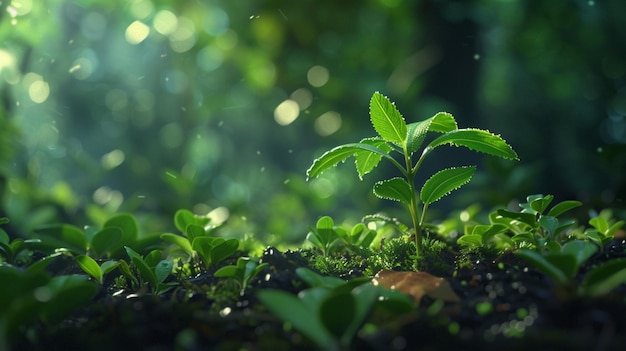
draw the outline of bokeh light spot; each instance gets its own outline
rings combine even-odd
[[[277,123],[282,126],[286,126],[290,124],[298,118],[300,110],[299,105],[295,100],[287,99],[279,104],[274,111],[274,118]]]
[[[195,45],[196,41],[196,33],[195,27],[193,23],[190,19],[183,17],[179,17],[177,29],[169,36],[170,40],[170,46],[172,50],[178,53],[182,53],[188,51]]]
[[[314,128],[317,133],[322,136],[327,136],[332,134],[336,132],[340,129],[342,122],[341,115],[334,111],[328,111],[317,118],[314,123]]]
[[[310,68],[307,73],[307,79],[310,85],[314,87],[321,87],[325,85],[328,81],[330,76],[328,69],[322,66],[317,65]]]
[[[28,91],[29,96],[32,101],[36,103],[42,103],[46,101],[50,94],[50,89],[49,84],[42,79],[38,80],[34,80],[29,86]]]
[[[175,32],[178,26],[178,19],[175,14],[170,11],[164,10],[160,10],[162,11],[157,12],[153,20],[153,26],[157,32],[165,36],[169,36],[171,34]]]
[[[80,57],[73,62],[72,65],[68,71],[73,77],[77,79],[82,80],[89,78],[93,73],[95,68],[93,62],[89,59],[84,57]]]
[[[125,32],[125,37],[126,41],[132,45],[136,45],[144,41],[148,36],[150,32],[150,28],[147,25],[140,21],[136,20],[130,24],[127,28]]]
[[[306,109],[312,104],[313,98],[311,91],[305,88],[301,88],[296,90],[290,95],[290,99],[296,101],[298,105],[300,110],[302,111]]]
[[[130,12],[134,18],[139,19],[143,19],[149,16],[154,10],[154,6],[150,0],[132,0],[130,7]]]
[[[101,158],[101,163],[102,167],[106,170],[110,170],[117,167],[122,164],[125,160],[125,153],[121,150],[117,149],[105,154]]]

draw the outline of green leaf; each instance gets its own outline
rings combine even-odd
[[[262,303],[275,315],[284,322],[288,322],[297,330],[310,339],[321,349],[328,350],[339,349],[331,333],[324,327],[316,310],[317,306],[310,306],[293,295],[279,290],[264,290],[258,292],[257,296]]]
[[[411,204],[414,195],[411,190],[410,186],[404,179],[400,178],[392,178],[392,179],[380,181],[375,184],[373,189],[375,195],[380,198],[392,200],[399,201],[403,203],[407,206]]]
[[[471,166],[469,167],[459,167],[446,169],[438,172],[429,178],[422,187],[420,194],[421,201],[425,204],[430,204],[440,199],[454,190],[469,182],[472,177],[476,167]]]
[[[103,228],[108,228],[115,227],[119,228],[122,232],[121,245],[131,245],[137,240],[138,236],[138,225],[133,215],[123,213],[114,216],[109,219],[104,223]]]
[[[147,265],[141,256],[135,251],[129,247],[124,247],[133,264],[135,264],[140,275],[151,287],[154,291],[158,287],[158,283],[155,275],[151,268]]]
[[[156,279],[158,283],[163,283],[171,273],[173,268],[173,262],[170,260],[161,260],[155,267],[154,272]]]
[[[515,250],[515,254],[520,257],[533,266],[554,279],[558,282],[563,284],[567,282],[568,278],[564,272],[560,268],[556,266],[539,253],[533,250],[527,249],[520,249],[516,251]]]
[[[382,155],[378,153],[372,152],[369,150],[362,150],[358,151],[354,154],[355,158],[356,166],[359,177],[362,181],[363,176],[371,172],[379,163],[382,158]],[[368,138],[360,141],[361,145],[362,144],[370,145],[384,152],[388,153],[391,151],[391,147],[387,143],[387,142],[379,138]]]
[[[206,231],[202,226],[195,224],[189,224],[186,229],[187,239],[188,237],[189,242],[193,243],[196,238],[202,237],[206,237],[207,235]]]
[[[94,259],[88,256],[84,255],[80,255],[75,257],[75,259],[80,268],[86,273],[97,280],[101,285],[103,281],[103,273],[100,266],[98,264]]]
[[[191,224],[197,225],[203,227],[203,228],[210,223],[210,218],[205,216],[198,216],[186,209],[180,209],[175,212],[174,218],[174,222],[177,229],[182,233],[186,233],[187,227]]]
[[[518,160],[519,159],[517,155],[509,145],[499,136],[484,130],[476,129],[457,129],[449,132],[433,140],[428,146],[430,148],[434,148],[441,145],[448,144],[456,146],[464,146],[471,150],[508,159]]]
[[[229,257],[234,254],[237,250],[239,246],[239,240],[232,238],[227,240],[217,245],[212,249],[210,253],[211,259],[211,264],[216,264]]]
[[[110,260],[102,263],[101,268],[103,275],[110,273],[112,271],[120,265],[120,261]]]
[[[316,159],[306,173],[307,175],[307,180],[317,177],[325,171],[344,161],[349,157],[362,152],[368,152],[380,155],[382,157],[395,161],[392,157],[388,155],[385,151],[367,143],[351,143],[336,147],[326,152]],[[368,169],[364,166],[364,170]]]
[[[521,212],[516,212],[504,209],[498,209],[496,212],[498,216],[502,216],[501,217],[519,221],[534,227],[536,226],[537,222],[536,216],[534,214]]]
[[[419,122],[412,123],[407,126],[408,130],[407,137],[407,148],[410,153],[416,152],[421,146],[428,131],[440,132],[445,133],[454,130],[458,128],[455,120],[451,114],[444,112],[438,112],[435,116]]]
[[[465,234],[457,239],[457,244],[461,246],[476,247],[483,247],[482,236],[478,234]]]
[[[407,126],[405,121],[395,106],[389,99],[378,92],[375,92],[372,97],[370,103],[370,118],[375,130],[384,140],[395,144],[402,147],[406,141],[407,135]]]
[[[238,280],[238,281],[242,278],[238,274],[240,271],[238,267],[239,266],[232,265],[228,265],[230,266],[224,266],[218,269],[214,274],[215,277],[230,278],[234,278]]]
[[[176,245],[179,247],[189,255],[191,256],[193,254],[193,250],[190,243],[188,239],[179,235],[171,233],[163,233],[165,234],[161,234],[160,238],[163,240],[167,241]]]
[[[320,307],[320,318],[324,327],[334,335],[336,339],[341,339],[344,334],[350,326],[351,322],[356,311],[356,305],[355,300],[351,293],[343,291],[345,292],[335,293],[330,295],[323,301]]]
[[[551,253],[544,253],[544,257],[546,261],[547,261],[559,270],[569,279],[573,278],[576,274],[579,268],[579,265],[577,265],[576,256],[559,252]],[[567,281],[566,279],[565,281],[560,281],[565,284]]]
[[[597,245],[591,242],[579,240],[573,240],[564,244],[561,248],[562,253],[571,255],[576,258],[576,265],[579,266],[588,260],[598,249]]]
[[[577,207],[581,206],[583,204],[579,201],[576,201],[570,200],[568,201],[563,201],[557,204],[553,207],[550,210],[547,214],[547,215],[555,217],[557,217],[563,213]]]
[[[626,258],[619,258],[607,262],[590,270],[590,271],[582,282],[582,286],[586,289],[589,294],[593,296],[603,296],[622,284],[626,284]]]
[[[553,238],[554,235],[557,228],[558,228],[559,222],[555,217],[549,216],[541,216],[538,221],[541,227],[545,229],[549,234],[550,238]]]
[[[547,208],[552,201],[553,201],[554,197],[553,195],[545,195],[547,196],[537,198],[532,200],[533,201],[529,201],[529,205],[531,209],[535,211],[537,213],[543,214],[543,213]]]
[[[320,275],[309,269],[304,267],[300,267],[296,269],[296,274],[311,287],[315,287],[334,288],[343,284],[345,284],[345,281],[339,278],[331,276],[324,276]]]
[[[91,241],[91,248],[93,252],[97,257],[101,257],[115,249],[121,247],[122,233],[121,228],[113,227],[107,227],[109,228],[104,228],[96,233],[93,237]]]

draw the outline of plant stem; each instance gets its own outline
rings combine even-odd
[[[419,201],[415,187],[415,180],[414,180],[417,168],[418,167],[413,167],[408,151],[405,147],[404,152],[406,168],[406,174],[407,182],[411,191],[412,196],[410,205],[408,206],[412,221],[415,233],[416,256],[419,258],[421,254],[422,250],[421,225],[419,217],[419,209],[418,207]],[[420,165],[421,157],[417,164]]]

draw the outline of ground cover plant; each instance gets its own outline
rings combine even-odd
[[[113,349],[198,350],[315,350],[520,349],[620,349],[626,341],[626,240],[623,221],[613,209],[587,213],[585,221],[572,214],[585,204],[572,200],[555,201],[552,195],[532,194],[516,208],[497,208],[482,218],[475,206],[432,223],[424,222],[428,206],[470,180],[475,169],[472,165],[435,172],[418,191],[413,180],[425,157],[441,145],[451,144],[507,159],[517,159],[517,155],[501,137],[480,129],[458,129],[453,116],[443,112],[421,122],[407,124],[389,99],[375,92],[370,103],[371,122],[380,136],[336,147],[315,160],[307,174],[311,178],[353,156],[360,176],[367,174],[385,158],[404,176],[375,183],[375,195],[398,201],[407,207],[412,227],[380,214],[365,216],[361,223],[344,223],[330,216],[323,216],[312,226],[301,247],[287,248],[266,247],[258,256],[243,250],[242,240],[221,234],[225,224],[214,225],[209,217],[182,208],[172,215],[173,232],[143,233],[134,214],[116,214],[99,226],[78,227],[71,224],[50,224],[34,230],[30,237],[22,238],[2,229],[11,219],[0,217],[0,350],[109,350]],[[420,150],[429,132],[441,133]],[[392,151],[402,156],[404,165],[391,156]]]

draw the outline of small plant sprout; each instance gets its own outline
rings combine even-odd
[[[307,171],[307,179],[314,178],[354,155],[359,178],[372,171],[383,158],[387,160],[399,170],[402,176],[380,181],[375,184],[373,190],[377,197],[401,202],[409,211],[415,233],[416,256],[421,257],[422,247],[422,229],[428,207],[452,191],[469,182],[475,170],[475,166],[454,167],[439,171],[429,178],[418,192],[415,183],[415,177],[426,157],[439,146],[446,145],[462,146],[475,151],[507,159],[518,160],[518,156],[502,138],[485,130],[475,129],[459,129],[453,116],[445,112],[441,112],[423,121],[407,124],[395,105],[386,97],[375,91],[370,102],[370,120],[378,136],[364,139],[359,142],[337,146],[316,159]],[[428,132],[442,133],[422,148]],[[400,154],[400,162],[393,156],[392,152]]]
[[[243,296],[250,280],[260,273],[269,264],[265,263],[259,263],[259,258],[239,257],[237,261],[236,265],[230,265],[222,267],[215,272],[213,276],[218,277],[231,278],[236,280],[239,284],[241,288],[240,295]]]

